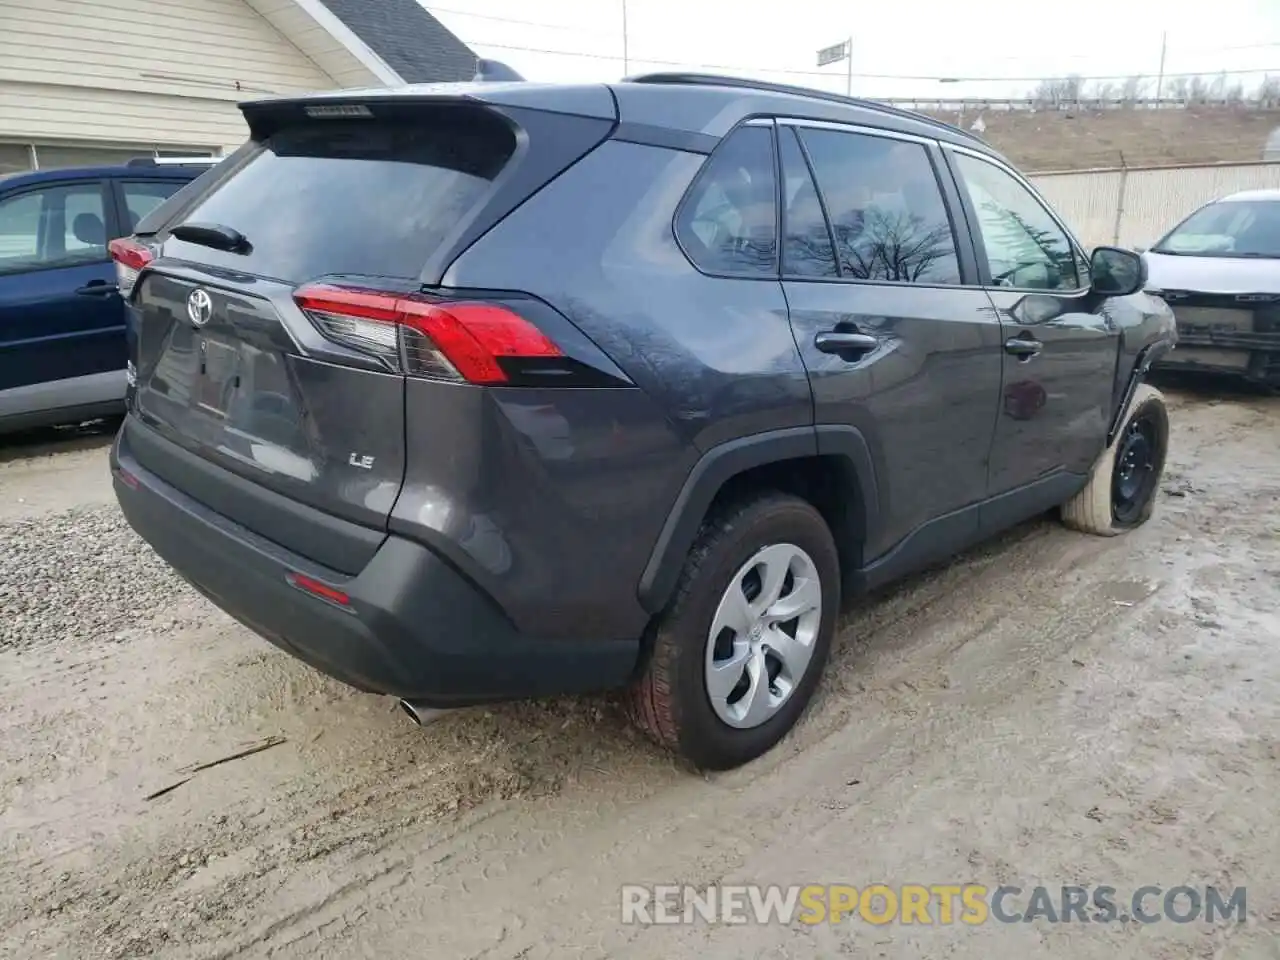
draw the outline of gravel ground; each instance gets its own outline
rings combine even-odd
[[[156,617],[164,619],[160,626],[174,626],[178,622],[166,614],[179,599],[188,595],[189,588],[133,533],[115,505],[106,505],[49,514],[41,517],[0,521],[0,608],[5,612],[0,627],[0,649],[41,653],[48,647],[56,648],[72,636],[77,643],[122,642],[141,631],[154,628]]]
[[[393,956],[486,957],[956,957],[977,959],[1280,958],[1280,835],[1274,828],[1280,764],[1280,401],[1173,396],[1173,453],[1157,517],[1140,532],[1106,541],[1039,519],[941,568],[862,601],[845,619],[823,688],[803,725],[772,755],[733,774],[696,778],[634,735],[607,699],[587,698],[462,711],[420,730],[389,701],[347,690],[273,649],[190,592],[130,534],[112,507],[101,440],[0,454],[0,956],[232,958]],[[1245,925],[1160,927],[622,927],[618,921],[619,884],[743,882],[965,882],[1249,885],[1250,921]]]

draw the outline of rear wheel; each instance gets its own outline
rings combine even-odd
[[[740,765],[766,752],[789,731],[804,710],[820,678],[834,631],[840,603],[839,562],[833,538],[821,515],[805,500],[781,494],[766,494],[718,513],[707,522],[687,561],[675,599],[657,625],[651,656],[644,672],[628,692],[629,713],[648,735],[704,769],[726,769]]]
[[[1063,520],[1070,527],[1099,535],[1116,535],[1145,523],[1152,514],[1166,458],[1169,433],[1168,413],[1162,394],[1150,385],[1141,384],[1131,399],[1119,433],[1095,463],[1087,486],[1061,508]]]

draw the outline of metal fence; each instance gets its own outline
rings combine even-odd
[[[1034,98],[982,98],[978,97],[932,98],[928,97],[906,98],[875,98],[881,102],[911,110],[957,114],[1009,111],[1039,112],[1052,111],[1070,112],[1112,110],[1175,110],[1207,107],[1245,110],[1268,110],[1280,107],[1280,96],[1270,93],[1245,99],[1226,91],[1219,95],[1203,95],[1193,98],[1161,97],[1086,97],[1058,98],[1051,101]]]
[[[1038,174],[1028,177],[1088,247],[1104,244],[1147,247],[1198,206],[1234,191],[1263,188],[1280,188],[1280,162],[1137,168],[1117,168]]]

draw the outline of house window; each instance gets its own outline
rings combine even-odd
[[[0,143],[0,176],[11,173],[29,170],[31,163],[31,154],[28,145]]]
[[[122,144],[111,143],[83,144],[0,143],[0,175],[37,169],[45,170],[81,166],[119,165],[139,157],[205,157],[218,156],[221,151],[215,148],[194,146],[190,147]]]

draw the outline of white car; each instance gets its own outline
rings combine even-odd
[[[1144,253],[1149,275],[1148,291],[1163,297],[1174,311],[1178,328],[1178,347],[1163,358],[1159,366],[1228,372],[1258,383],[1280,387],[1280,190],[1254,190],[1233,194],[1201,206]]]

